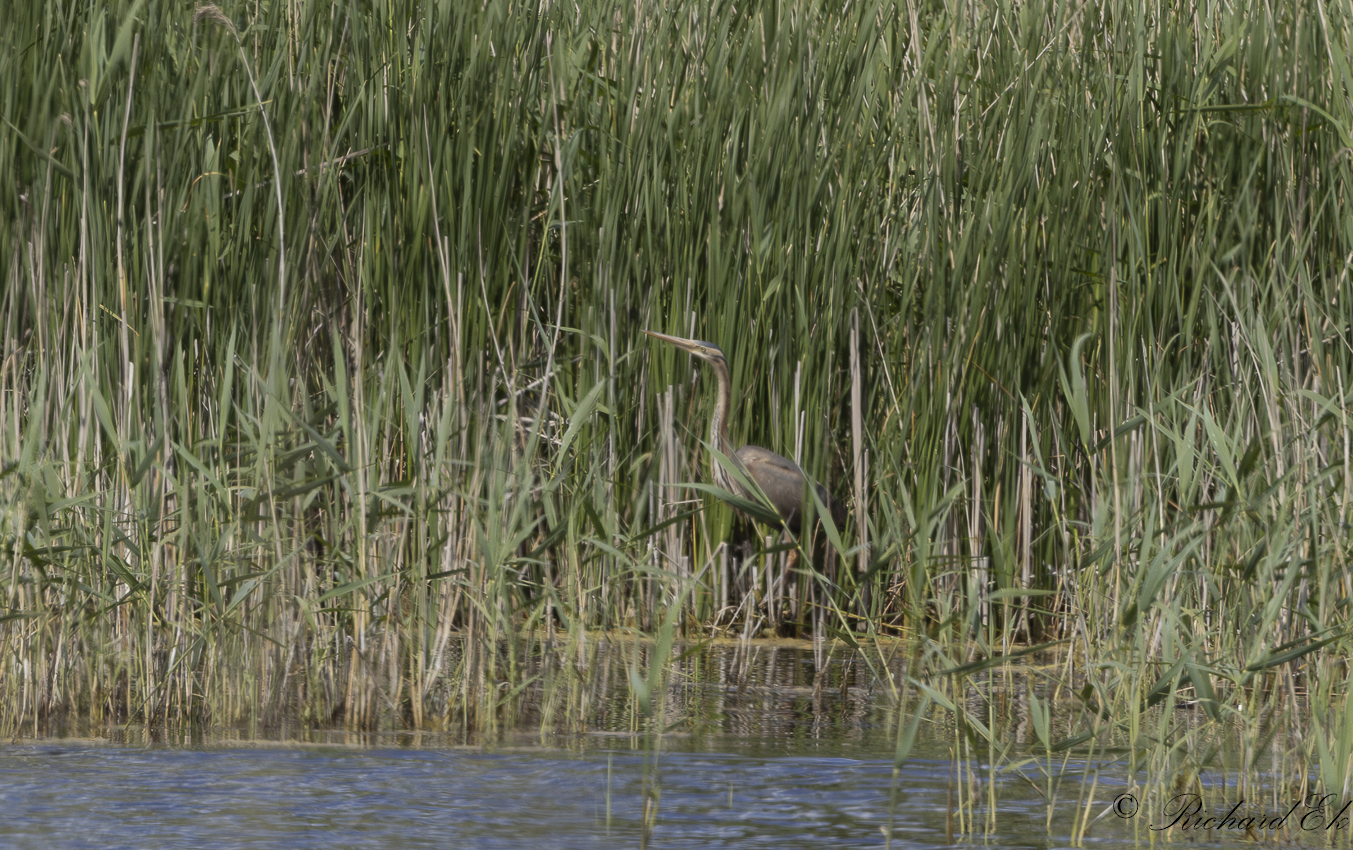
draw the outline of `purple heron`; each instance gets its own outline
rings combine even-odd
[[[776,511],[785,527],[797,534],[800,529],[807,480],[801,469],[791,460],[760,446],[746,445],[734,451],[729,441],[727,420],[731,405],[731,385],[726,358],[720,348],[710,342],[681,338],[644,330],[649,336],[668,343],[704,361],[712,367],[718,385],[710,425],[710,444],[733,463],[745,477],[759,487]],[[741,498],[754,502],[760,501],[757,495],[746,487],[715,457],[711,457],[712,478],[715,485]],[[822,505],[827,506],[838,528],[845,522],[845,510],[822,485],[814,483]]]

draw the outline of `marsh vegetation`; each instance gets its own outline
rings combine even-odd
[[[1348,678],[1350,451],[1350,25],[1347,4],[1087,2],[637,3],[248,3],[201,6],[119,2],[16,4],[0,40],[0,243],[5,246],[0,328],[0,729],[36,735],[56,716],[98,723],[503,728],[547,670],[549,708],[530,716],[546,730],[587,717],[590,637],[602,632],[634,643],[630,687],[637,725],[659,719],[672,657],[713,636],[793,635],[860,658],[897,712],[899,760],[918,721],[947,716],[957,760],[1011,761],[1113,755],[1162,790],[1211,770],[1292,788],[1345,788],[1353,754]],[[849,506],[848,523],[814,540],[765,539],[705,489],[708,380],[684,354],[643,343],[642,329],[716,341],[731,361],[735,444],[758,443],[789,457]],[[983,713],[1010,694],[993,667],[1036,647],[1046,661],[1024,691],[1035,744],[1011,740]]]

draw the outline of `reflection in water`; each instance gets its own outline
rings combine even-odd
[[[902,664],[867,663],[852,654],[814,652],[806,641],[795,645],[772,643],[729,643],[677,651],[664,669],[668,675],[652,706],[664,730],[696,735],[720,734],[765,741],[803,739],[860,740],[873,725],[892,726],[888,679],[902,681]],[[631,672],[647,677],[653,649],[649,643],[603,642],[588,643],[585,656],[560,662],[560,653],[548,651],[537,654],[534,685],[522,694],[513,726],[550,731],[647,731],[658,727],[631,693]],[[587,692],[569,701],[567,680],[577,678]]]
[[[0,748],[0,847],[450,847],[859,847],[924,847],[949,846],[966,834],[972,846],[1044,847],[1071,843],[1076,813],[1090,810],[1083,792],[1093,785],[1093,809],[1103,811],[1127,785],[1120,768],[1059,761],[1059,779],[1096,777],[1078,790],[1040,779],[1041,766],[1017,753],[974,752],[975,737],[959,735],[946,711],[927,716],[918,743],[898,770],[894,765],[900,722],[912,716],[916,703],[894,691],[906,680],[905,659],[866,660],[784,645],[703,646],[665,660],[647,707],[631,687],[649,675],[651,645],[618,641],[541,650],[526,660],[528,689],[503,697],[495,734],[472,740],[453,731],[400,730],[360,732],[277,726],[266,729],[163,732],[97,730],[107,738],[38,741]],[[1007,746],[1018,748],[1028,739],[1027,693],[1035,679],[1013,668],[971,676],[962,703]],[[1108,815],[1095,824],[1090,839],[1099,847],[1129,846],[1137,824]]]
[[[324,746],[195,750],[143,749],[81,745],[16,746],[0,751],[0,799],[4,807],[0,843],[8,847],[435,848],[559,848],[638,847],[646,793],[659,802],[650,847],[881,847],[890,824],[897,847],[930,847],[945,844],[949,764],[916,759],[895,780],[890,760],[793,755],[757,756],[735,752],[665,752],[658,756],[610,746],[615,740],[599,735],[576,750],[361,749]],[[1042,806],[1033,800],[1023,813],[1017,805],[1006,811],[1000,847],[1047,846]]]

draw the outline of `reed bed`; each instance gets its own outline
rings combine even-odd
[[[990,667],[1035,646],[1054,657],[1030,707],[1046,754],[1120,745],[1132,771],[1186,777],[1205,735],[1235,735],[1238,771],[1344,788],[1353,746],[1348,696],[1350,300],[1350,7],[1335,3],[941,2],[553,3],[174,4],[18,4],[1,38],[0,243],[7,247],[0,305],[0,729],[37,734],[56,715],[118,722],[499,728],[536,679],[540,652],[575,658],[548,687],[567,718],[584,713],[588,635],[604,630],[650,641],[629,680],[646,713],[679,642],[774,631],[860,648],[899,704],[914,698],[956,717],[956,753],[1011,760],[1010,742],[980,716],[1007,693]],[[812,540],[765,540],[704,489],[710,374],[639,333],[644,328],[716,341],[729,357],[735,391],[733,437],[789,455],[851,506],[851,521]],[[1206,721],[1180,726],[1162,706],[1195,705]]]

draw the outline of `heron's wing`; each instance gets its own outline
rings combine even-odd
[[[759,485],[791,530],[798,531],[801,516],[805,476],[799,467],[787,458],[759,446],[749,445],[741,448],[735,454],[736,459],[743,465],[749,477]],[[847,516],[843,507],[821,483],[815,483],[819,497],[831,513],[834,521],[838,527],[844,523]]]
[[[802,480],[803,474],[799,467],[791,460],[762,447],[753,445],[746,445],[735,451],[735,457],[750,469],[755,465],[763,469],[775,471],[767,474],[782,474]]]
[[[803,496],[804,476],[798,466],[788,459],[759,446],[747,445],[738,450],[736,456],[746,470],[748,477],[760,487],[780,515],[791,528],[797,528]]]

